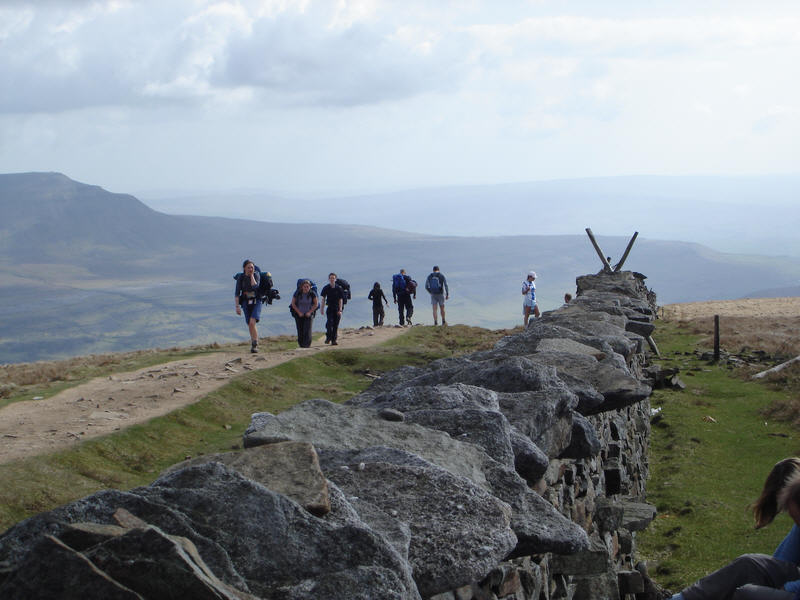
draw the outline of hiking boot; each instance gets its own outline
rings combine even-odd
[[[434,324],[432,325],[437,326],[438,324],[437,320],[434,320]]]
[[[257,353],[258,353],[258,342],[256,341],[252,341],[251,344],[251,348],[250,352],[254,354]]]
[[[412,322],[410,317],[407,317],[406,321],[407,321],[408,326],[412,326]]]
[[[442,326],[447,326],[447,322],[443,320],[442,322]]]
[[[330,344],[331,342],[330,338],[326,338],[324,343],[326,344]]]
[[[332,346],[338,345],[338,342],[334,340],[330,342]]]

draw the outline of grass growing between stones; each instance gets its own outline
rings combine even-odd
[[[763,416],[768,407],[786,400],[787,392],[774,390],[763,384],[745,381],[727,367],[702,361],[695,353],[699,339],[674,325],[661,321],[655,338],[663,355],[662,366],[678,366],[686,389],[682,391],[656,390],[651,399],[652,408],[661,407],[661,413],[653,420],[647,501],[658,507],[658,516],[647,531],[638,535],[639,556],[648,560],[652,576],[664,587],[677,591],[739,555],[750,552],[772,553],[792,525],[790,519],[783,514],[769,527],[756,532],[748,507],[758,496],[768,471],[780,458],[800,454],[797,430],[785,421],[772,420]]]
[[[341,402],[366,388],[377,374],[404,365],[423,365],[434,359],[488,347],[505,334],[471,327],[458,326],[450,328],[415,327],[405,334],[381,346],[357,350],[338,350],[295,359],[272,368],[246,372],[193,405],[111,435],[84,442],[70,450],[0,465],[0,531],[25,518],[105,488],[127,489],[151,483],[163,469],[188,457],[240,448],[243,433],[253,412],[280,412],[309,398],[323,398],[335,402]]]

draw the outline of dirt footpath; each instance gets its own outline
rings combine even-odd
[[[251,354],[247,351],[216,353],[153,366],[130,372],[97,378],[46,399],[17,402],[0,409],[0,464],[30,456],[63,449],[84,440],[108,434],[168,413],[197,401],[235,376],[249,370],[269,368],[297,357],[324,351],[373,346],[403,333],[404,329],[391,327],[373,329],[340,330],[337,348],[325,345],[322,340],[316,341],[307,349],[300,348],[274,353]],[[268,339],[262,342],[262,349],[267,350],[269,343]]]

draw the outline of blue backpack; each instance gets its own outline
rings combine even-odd
[[[392,280],[392,288],[395,293],[404,293],[406,290],[406,281],[404,275],[398,273],[393,275]]]
[[[427,286],[427,290],[432,294],[440,294],[442,291],[442,286],[440,277],[438,273],[434,272],[428,276]]]

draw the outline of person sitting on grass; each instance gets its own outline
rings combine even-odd
[[[800,600],[800,458],[793,457],[780,460],[769,473],[760,496],[752,506],[756,529],[770,524],[781,510],[785,510],[794,521],[794,525],[772,556],[761,554],[745,554],[672,596],[670,600]]]

